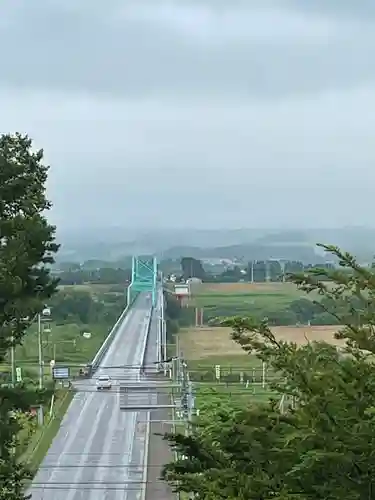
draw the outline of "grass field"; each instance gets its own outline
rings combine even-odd
[[[276,374],[263,365],[257,357],[245,354],[243,350],[231,338],[231,329],[222,327],[196,327],[182,330],[179,335],[179,344],[193,381],[196,393],[197,407],[208,398],[216,398],[218,392],[225,397],[255,402],[265,401],[276,394],[269,389],[268,384],[275,380]],[[272,330],[277,339],[294,342],[301,346],[309,341],[325,341],[339,346],[344,343],[334,338],[334,334],[340,327],[317,326],[315,327],[274,327]],[[218,381],[216,375],[216,366],[220,366],[220,376]],[[213,390],[211,396],[209,390]]]
[[[46,380],[51,378],[50,360],[55,359],[56,363],[62,365],[71,366],[71,376],[77,374],[79,369],[79,365],[83,365],[92,360],[110,330],[104,326],[90,325],[84,328],[75,324],[57,325],[52,322],[49,326],[51,332],[42,334],[43,356],[45,369],[44,370]],[[25,337],[23,345],[17,347],[15,353],[15,362],[16,366],[22,368],[23,378],[36,379],[38,376],[38,338],[36,326],[33,326]],[[7,372],[9,378],[11,369],[9,355],[7,361],[0,367],[0,371]],[[83,331],[91,333],[91,338],[88,339],[82,336]]]
[[[84,291],[94,293],[106,293],[114,288],[118,288],[120,294],[121,288],[125,291],[125,287],[121,287],[121,285],[107,284],[96,284],[86,283],[88,284],[66,285],[61,285],[57,288],[60,290],[65,290]]]
[[[191,294],[190,305],[204,309],[205,320],[210,319],[216,316],[233,315],[245,315],[250,313],[254,315],[265,315],[271,311],[275,312],[285,310],[292,302],[301,298],[308,298],[313,299],[314,295],[309,295],[297,289],[296,285],[289,283],[204,283],[191,286]]]
[[[267,387],[263,388],[260,384],[251,384],[247,386],[245,384],[235,383],[208,383],[195,383],[194,387],[195,397],[196,397],[195,404],[197,409],[202,408],[207,402],[212,403],[218,400],[225,401],[232,401],[236,403],[240,402],[241,404],[258,403],[267,402],[271,397],[278,398],[278,395]]]
[[[28,443],[27,447],[21,456],[21,460],[27,463],[31,470],[35,472],[41,463],[58,431],[65,414],[74,396],[74,392],[71,390],[57,390],[55,394],[55,403],[53,415],[51,418],[47,417],[45,425],[41,427],[37,427]]]
[[[196,300],[200,300],[205,297],[228,298],[226,299],[251,296],[267,298],[268,297],[276,297],[283,301],[290,301],[303,296],[306,297],[306,294],[302,291],[297,289],[295,285],[291,283],[274,282],[264,283],[250,283],[241,282],[237,283],[211,283],[193,284],[191,287],[191,294]]]
[[[304,292],[299,291],[293,283],[285,282],[287,283],[279,282],[263,282],[259,283],[241,282],[235,283],[210,283],[192,284],[192,293],[202,294],[203,293],[220,293],[229,294],[258,292],[259,293],[280,293],[288,295],[299,295]]]

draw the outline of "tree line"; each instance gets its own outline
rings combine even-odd
[[[93,324],[104,324],[110,326],[114,324],[126,306],[126,294],[122,293],[102,292],[93,294],[92,292],[84,290],[71,290],[61,289],[50,299],[49,304],[51,311],[51,318],[55,323],[60,324],[73,323],[86,325]]]
[[[331,269],[335,269],[332,263],[319,264],[319,267],[315,264],[305,264],[300,261],[257,260],[248,262],[247,264],[242,266],[236,265],[228,268],[221,273],[213,274],[206,270],[201,260],[190,257],[182,257],[181,262],[181,274],[178,278],[178,281],[185,281],[191,278],[197,278],[205,282],[238,282],[242,281],[257,282],[278,282],[283,280],[290,274],[307,271],[318,267],[324,270]]]
[[[131,269],[126,269],[111,267],[102,267],[90,270],[78,268],[72,268],[54,273],[58,277],[60,285],[72,285],[95,284],[107,285],[116,284],[126,286],[131,280]]]
[[[236,304],[231,302],[227,303],[214,302],[211,304],[206,304],[203,311],[203,321],[205,324],[218,325],[223,317],[245,314],[250,315],[260,321],[266,318],[270,325],[274,326],[305,325],[340,325],[338,316],[329,311],[332,305],[330,301],[324,297],[313,300],[302,297],[280,307],[270,301],[260,305],[256,302],[243,304],[240,303]],[[191,319],[191,324],[194,324],[195,316],[191,313],[186,312],[185,315]]]

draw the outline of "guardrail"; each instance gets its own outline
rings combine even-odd
[[[150,314],[147,325],[146,330],[147,333],[146,333],[143,345],[142,355],[141,366],[142,367],[144,366],[145,356],[146,354],[147,344],[149,337],[150,330],[152,318],[154,310],[153,306],[152,308],[151,306]]]
[[[108,349],[114,337],[117,332],[120,325],[129,311],[136,299],[130,304],[128,304],[105,339],[94,358],[88,366],[89,370],[89,376],[93,375],[98,367],[100,363]]]
[[[148,419],[147,417],[145,436],[145,445],[143,461],[143,470],[142,481],[143,485],[141,491],[141,500],[145,500],[147,491],[148,469],[148,463],[149,447],[151,426],[150,419],[150,413]],[[150,312],[150,314],[147,325],[147,333],[145,336],[145,341],[143,346],[142,361],[142,366],[141,370],[144,369],[145,358],[147,347],[147,343],[149,339],[150,329],[152,321],[155,308],[152,305]]]

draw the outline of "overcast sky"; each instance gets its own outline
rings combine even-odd
[[[101,226],[106,223],[145,227],[244,227],[374,225],[375,197],[375,0],[259,0],[16,0],[0,1],[0,35],[2,42],[0,81],[0,132],[26,131],[45,152],[50,165],[49,195],[54,204],[53,219],[60,228]]]

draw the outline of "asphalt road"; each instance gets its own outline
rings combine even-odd
[[[145,500],[176,500],[177,497],[169,485],[160,479],[163,466],[173,460],[174,456],[167,442],[162,439],[161,435],[172,430],[171,426],[167,422],[171,420],[171,411],[165,408],[161,408],[148,413],[148,420],[151,421],[148,434],[147,477],[147,482]],[[152,363],[157,357],[157,340],[158,322],[161,315],[160,308],[161,304],[159,300],[158,307],[154,311],[151,319],[150,330],[150,342],[148,342],[145,355],[146,373],[148,383],[155,386],[151,397],[152,403],[161,405],[170,404],[170,389],[165,389],[164,385],[170,383],[169,379],[166,380],[164,376],[156,373]]]
[[[139,372],[144,352],[151,307],[150,299],[145,295],[141,295],[126,317],[95,375],[94,380],[85,381],[78,386],[78,392],[74,398],[63,421],[60,429],[29,490],[33,500],[137,500],[141,498],[144,455],[148,413],[143,415],[139,412],[120,412],[120,398],[119,385],[126,381],[135,383],[142,377]],[[96,391],[95,378],[101,374],[107,374],[112,378],[113,386],[110,391]]]

